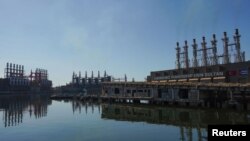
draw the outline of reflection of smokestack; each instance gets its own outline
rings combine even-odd
[[[237,28],[235,31],[234,41],[235,39],[236,53],[236,62],[242,62],[241,50],[240,45],[240,39],[241,35],[240,37],[239,32]]]
[[[217,43],[216,36],[217,35],[213,34],[213,38],[211,42],[212,46],[213,56],[213,65],[217,65],[218,64],[217,51]]]
[[[202,38],[202,44],[201,42],[202,48],[202,56],[203,66],[207,66],[208,65],[207,60],[207,51],[206,44],[205,37]]]
[[[224,49],[223,47],[224,51],[223,58],[224,64],[228,64],[229,62],[229,55],[228,48],[228,44],[229,38],[228,40],[227,34],[228,33],[224,32],[224,38],[222,39],[224,43],[223,42],[224,46]]]
[[[177,42],[176,53],[176,61],[177,69],[180,69],[181,68],[180,63],[180,51],[179,42]]]
[[[187,41],[185,41],[185,46],[182,48],[184,48],[184,52],[185,64],[185,68],[188,69],[189,68],[189,64],[188,53],[188,48]]]
[[[194,58],[193,63],[193,67],[198,67],[197,53],[197,46],[196,41],[197,40],[193,39],[193,46],[192,44],[193,48],[193,60]]]

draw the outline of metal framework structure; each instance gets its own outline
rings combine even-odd
[[[208,47],[207,44],[205,37],[202,37],[201,48],[199,49],[197,44],[196,39],[193,39],[193,45],[192,43],[193,51],[192,67],[200,67],[205,66],[205,67],[213,65],[234,63],[245,62],[245,52],[241,52],[240,39],[241,36],[238,29],[235,30],[235,35],[233,36],[234,42],[232,43],[229,42],[229,39],[226,32],[224,32],[222,40],[223,42],[223,54],[219,55],[218,56],[217,49],[217,43],[216,36],[217,35],[213,34],[211,42],[211,47]],[[183,52],[181,52],[181,49],[179,45],[179,42],[177,42],[176,53],[176,68],[179,69],[183,68],[187,69],[190,67],[188,53],[188,46],[187,41],[183,42],[185,43],[183,47]],[[231,61],[233,56],[235,61]],[[222,61],[219,61],[221,57]]]

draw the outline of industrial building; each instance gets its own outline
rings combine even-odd
[[[104,74],[102,78],[99,71],[98,70],[98,74],[95,78],[93,71],[92,70],[91,75],[89,78],[86,70],[85,72],[85,75],[83,78],[80,71],[78,75],[76,74],[78,73],[73,72],[72,77],[72,81],[64,86],[59,87],[60,93],[74,93],[76,94],[81,93],[86,95],[86,94],[90,95],[94,95],[96,96],[100,94],[101,92],[101,83],[104,82],[111,82],[111,76],[107,75],[106,71],[104,71]],[[58,87],[56,90],[58,91]]]
[[[193,40],[193,44],[191,45],[193,50],[193,59],[191,60],[189,59],[188,48],[188,42],[185,40],[182,52],[179,42],[177,42],[176,53],[176,69],[168,70],[156,71],[152,71],[147,78],[147,82],[211,82],[216,83],[220,82],[245,83],[250,82],[250,77],[249,73],[250,69],[250,61],[245,61],[245,52],[241,51],[240,38],[241,36],[237,28],[233,37],[233,41],[230,41],[228,36],[226,32],[224,32],[224,37],[222,38],[223,44],[223,53],[219,54],[217,51],[217,41],[215,33],[213,34],[211,42],[211,46],[208,46],[205,37],[202,37],[201,47],[199,48],[195,38]]]
[[[6,66],[5,70],[5,74],[4,78],[0,78],[0,93],[2,94],[6,93],[25,92],[40,92],[42,91],[47,92],[51,90],[52,85],[52,81],[50,80],[48,80],[48,71],[44,69],[40,69],[38,68],[34,71],[31,70],[30,74],[29,75],[25,75],[24,65],[20,65],[11,63],[7,63]]]

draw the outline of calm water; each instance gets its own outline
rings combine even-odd
[[[96,104],[70,100],[66,101],[59,101],[51,100],[45,96],[21,96],[17,97],[11,96],[13,97],[0,97],[0,141],[44,141],[48,140],[59,141],[124,141],[132,140],[141,141],[162,141],[169,140],[173,141],[178,140],[197,141],[207,140],[207,132],[206,128],[207,124],[245,124],[250,123],[250,113],[238,111],[222,110],[194,109],[167,107],[155,107],[139,105],[135,106],[118,104]]]

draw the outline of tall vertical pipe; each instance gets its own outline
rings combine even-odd
[[[211,42],[212,46],[213,56],[213,65],[217,65],[218,63],[217,50],[217,43],[216,36],[217,35],[213,34],[213,38]]]
[[[207,44],[205,40],[205,37],[202,37],[202,44],[201,42],[202,48],[202,58],[203,66],[207,66],[208,65],[207,58],[207,51],[206,44]]]
[[[185,39],[185,44],[183,48],[184,50],[184,57],[185,61],[184,59],[185,64],[185,68],[188,69],[189,68],[189,64],[188,51],[188,47],[187,42]]]
[[[72,77],[72,82],[74,85],[75,76],[75,72],[73,72]]]
[[[126,73],[124,77],[125,82],[127,82],[127,78]]]
[[[91,78],[95,77],[94,76],[93,72],[92,70]]]
[[[9,78],[9,63],[7,62],[6,67],[7,71],[6,69],[6,78]]]
[[[98,71],[98,78],[100,78],[100,71]]]
[[[236,62],[242,62],[241,50],[240,43],[240,39],[241,35],[240,37],[239,32],[237,28],[235,31],[234,41],[235,39],[236,53]]]
[[[79,79],[81,79],[81,71],[79,71]]]
[[[242,54],[242,61],[245,62],[245,51],[243,51]]]
[[[13,66],[13,75],[16,76],[16,68],[14,63]]]
[[[224,32],[224,38],[222,39],[224,48],[223,47],[224,51],[223,58],[224,64],[226,64],[230,63],[229,59],[229,55],[228,48],[229,47],[228,44],[229,40],[227,36],[227,34],[228,33]]]
[[[87,71],[85,71],[85,79],[87,79]]]
[[[19,76],[19,77],[23,76],[21,74],[21,65],[19,65],[19,70],[18,68],[19,72],[18,70]]]
[[[24,75],[24,66],[22,64],[22,70],[21,71],[23,77]]]
[[[104,72],[104,77],[107,77],[106,70]]]
[[[193,46],[192,44],[193,50],[193,60],[194,58],[193,63],[193,67],[198,67],[197,53],[197,46],[196,39],[193,39]]]
[[[180,69],[181,68],[180,61],[180,51],[179,42],[175,43],[177,44],[176,51],[176,63],[177,69]]]
[[[10,63],[10,77],[12,77],[12,63]]]

